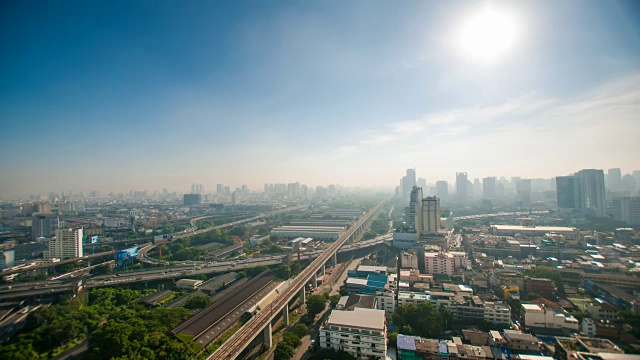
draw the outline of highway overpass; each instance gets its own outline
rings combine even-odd
[[[333,243],[296,277],[292,281],[289,287],[277,296],[268,309],[264,309],[259,312],[215,351],[208,359],[236,359],[253,339],[261,334],[264,336],[264,343],[267,348],[272,347],[272,320],[282,311],[285,324],[288,324],[288,303],[296,296],[300,296],[303,303],[305,299],[305,284],[317,276],[318,270],[324,272],[325,264],[330,260],[336,261],[337,250],[350,239],[358,237],[363,230],[365,225],[371,221],[372,217],[385,201],[381,201],[353,225]]]

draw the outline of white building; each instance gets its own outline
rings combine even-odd
[[[484,310],[484,321],[495,324],[510,324],[511,315],[509,307],[503,303],[490,302],[486,302],[483,304]]]
[[[618,309],[614,306],[600,299],[596,298],[596,303],[587,303],[585,307],[586,311],[592,319],[597,320],[617,320],[618,316]]]
[[[571,315],[564,314],[563,312],[554,310],[552,307],[533,304],[521,304],[521,316],[523,317],[525,326],[529,327],[552,328],[563,328],[575,330],[579,330],[579,321]]]
[[[384,289],[386,290],[376,292],[376,308],[380,310],[384,310],[387,316],[391,316],[394,314],[396,306],[395,295],[394,291],[390,289]]]
[[[439,232],[441,226],[440,221],[441,221],[440,214],[440,201],[436,196],[423,198],[422,203],[420,215],[420,233],[426,235],[437,235]]]
[[[64,259],[82,257],[83,253],[82,238],[83,240],[83,228],[60,228],[55,231],[56,236],[49,241],[49,249],[44,254],[46,259]]]
[[[330,348],[336,351],[342,350],[359,359],[373,359],[384,360],[386,356],[387,346],[387,337],[385,321],[385,311],[374,309],[356,308],[352,311],[333,310],[328,320],[320,329],[319,342],[321,348]]]
[[[623,221],[631,225],[640,225],[640,197],[626,197],[618,199],[613,199],[613,215],[615,220]]]

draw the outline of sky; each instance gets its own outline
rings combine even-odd
[[[64,191],[120,191],[166,189],[188,192],[193,182],[212,190],[217,183],[261,189],[263,183],[300,182],[313,186],[334,183],[350,186],[394,187],[407,168],[416,168],[417,175],[431,182],[454,179],[455,172],[466,171],[471,179],[489,176],[554,177],[587,168],[622,168],[623,174],[640,168],[640,2],[634,1],[274,1],[63,1],[29,2],[7,0],[0,5],[0,197]],[[468,26],[488,11],[504,20],[504,27],[491,28],[486,38],[478,40]],[[506,45],[497,53],[492,46],[498,37]]]

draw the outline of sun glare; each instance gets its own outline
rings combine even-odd
[[[515,41],[517,29],[514,19],[506,13],[503,13],[491,8],[485,8],[481,12],[471,16],[463,26],[460,35],[460,47],[466,55],[478,60],[497,60],[504,57],[510,49]]]

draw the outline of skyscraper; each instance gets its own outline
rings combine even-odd
[[[521,179],[516,182],[516,187],[517,199],[524,205],[529,205],[531,202],[532,184],[531,179]]]
[[[468,193],[468,184],[467,173],[465,172],[458,172],[460,173],[456,173],[456,196],[459,202],[460,201],[464,201],[467,199]]]
[[[407,169],[406,171],[406,175],[402,178],[401,182],[401,186],[403,197],[405,201],[409,200],[409,197],[412,190],[415,185],[416,187],[416,182],[415,169]]]
[[[582,198],[582,208],[595,211],[597,216],[605,216],[605,193],[604,174],[603,170],[589,169],[578,171],[577,175],[580,181],[580,185]]]
[[[410,193],[410,197],[409,206],[405,208],[405,218],[406,228],[411,232],[415,232],[419,233],[421,226],[421,213],[422,199],[423,197],[421,188],[414,186]]]
[[[420,215],[420,233],[424,235],[433,235],[438,234],[440,227],[440,200],[436,196],[432,197],[427,197],[422,200]]]
[[[577,209],[581,208],[581,194],[579,180],[577,176],[558,176],[556,179],[556,184],[557,206],[561,209]]]
[[[219,195],[223,195],[225,192],[224,185],[222,184],[217,184],[216,187],[216,193]]]
[[[38,215],[32,219],[32,238],[34,241],[41,237],[49,238],[55,234],[55,230],[57,229],[59,220],[57,216],[47,215]]]
[[[485,177],[487,178],[483,178],[483,183],[482,181],[483,189],[483,197],[486,199],[491,199],[496,198],[496,178],[494,177]]]
[[[448,182],[446,181],[437,181],[436,184],[436,195],[439,199],[446,200],[448,197]]]
[[[606,188],[612,191],[621,191],[622,180],[622,176],[621,169],[619,168],[612,168],[614,169],[609,169],[607,175]]]

